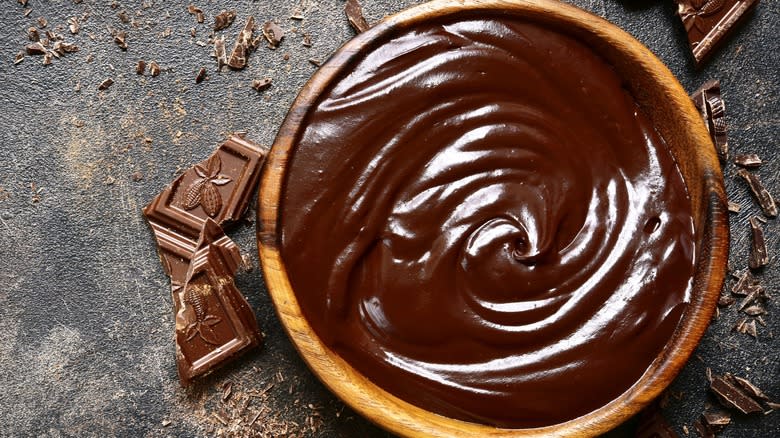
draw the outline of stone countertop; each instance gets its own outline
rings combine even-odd
[[[204,158],[232,131],[247,131],[249,139],[269,146],[297,92],[317,68],[309,60],[324,60],[354,34],[345,19],[342,0],[195,2],[207,17],[203,25],[187,12],[187,2],[148,0],[134,2],[29,0],[29,16],[18,2],[7,0],[1,12],[4,27],[0,35],[0,145],[0,374],[5,395],[0,398],[0,435],[75,436],[324,436],[388,436],[339,402],[306,368],[278,323],[259,270],[253,222],[246,222],[230,233],[254,269],[238,273],[237,286],[246,294],[267,337],[265,346],[185,390],[179,387],[174,360],[174,324],[168,281],[160,267],[151,233],[139,211],[179,172]],[[780,155],[778,151],[780,44],[780,1],[766,0],[702,69],[696,71],[672,0],[573,0],[576,4],[607,18],[639,39],[660,57],[690,92],[709,78],[720,78],[726,103],[731,151],[757,153],[767,162],[757,171],[772,193],[780,197]],[[706,389],[705,368],[747,377],[776,400],[780,399],[780,316],[776,301],[770,303],[757,339],[731,330],[739,316],[734,307],[722,309],[692,358],[671,387],[663,412],[679,432],[693,422],[712,399]],[[236,22],[222,33],[231,42],[249,14],[261,22],[276,19],[287,35],[278,49],[261,48],[251,56],[246,70],[218,72],[207,41],[214,15],[224,8],[237,10]],[[742,181],[737,180],[733,163],[724,166],[727,191],[744,210],[731,216],[732,246],[731,267],[739,270],[747,265],[748,217],[760,213]],[[43,66],[41,57],[28,56],[16,66],[13,57],[28,43],[27,28],[39,25],[37,17],[46,17],[47,26],[80,48]],[[780,437],[780,413],[748,417],[736,415],[722,437]],[[765,225],[772,264],[759,276],[771,295],[779,296],[780,225],[772,219]],[[369,23],[419,2],[408,0],[363,0]],[[139,59],[158,62],[162,70],[158,77],[136,75],[135,66]],[[110,30],[127,31],[127,51],[122,51],[113,41]],[[252,79],[273,78],[272,88],[259,93],[251,88]],[[69,17],[79,18],[80,32],[72,36],[67,27]],[[196,85],[194,78],[201,67],[208,69],[208,80]],[[103,92],[97,86],[109,76],[115,83]],[[631,436],[630,424],[611,435]],[[304,33],[311,36],[312,48],[302,46]],[[302,12],[303,20],[289,19],[295,10]]]

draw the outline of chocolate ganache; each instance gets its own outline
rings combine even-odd
[[[691,206],[682,177],[667,147],[609,64],[588,46],[562,29],[501,15],[469,16],[432,21],[399,31],[354,58],[348,68],[327,87],[308,114],[296,142],[283,189],[280,214],[282,258],[303,313],[322,341],[378,386],[415,405],[446,416],[503,427],[536,427],[564,422],[600,408],[634,385],[672,336],[689,300],[695,253]]]

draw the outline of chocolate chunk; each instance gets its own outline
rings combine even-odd
[[[762,391],[756,386],[746,379],[737,376],[733,376],[733,378],[740,387],[752,397],[758,400],[769,402],[770,398]]]
[[[348,19],[349,23],[353,28],[356,32],[360,33],[366,31],[369,27],[363,15],[362,8],[358,0],[347,0],[345,7],[345,13]]]
[[[725,407],[734,408],[745,414],[764,412],[762,406],[742,389],[738,386],[731,375],[727,374],[723,376],[714,376],[710,388],[718,397],[721,402]]]
[[[149,65],[149,70],[152,77],[157,77],[160,73],[160,68],[156,61],[151,61]]]
[[[176,349],[177,366],[182,386],[188,385],[193,378],[207,373],[249,349],[260,345],[262,338],[253,313],[246,300],[234,284],[234,276],[240,260],[239,248],[227,237],[217,223],[209,218],[205,223],[188,269],[184,285],[174,285],[173,292],[176,311]]]
[[[252,40],[254,29],[254,16],[249,16],[243,29],[239,33],[234,47],[227,64],[230,67],[236,69],[243,69],[246,65],[248,56],[254,46]]]
[[[42,55],[46,54],[47,51],[43,44],[39,42],[37,42],[26,46],[26,51],[27,55]]]
[[[769,263],[769,259],[766,245],[763,230],[755,216],[749,219],[751,229],[752,243],[749,259],[749,267],[752,269],[758,269],[764,267]]]
[[[195,81],[196,83],[200,83],[205,79],[207,78],[207,73],[205,67],[201,67],[198,72],[196,76]]]
[[[714,49],[722,43],[727,35],[738,25],[757,4],[759,0],[676,0],[678,4],[678,13],[686,30],[690,47],[697,65],[701,65],[712,53]]]
[[[40,41],[40,36],[37,29],[34,27],[30,27],[28,30],[28,39],[31,41],[36,42]]]
[[[114,82],[112,78],[107,78],[99,84],[98,89],[99,90],[105,90],[109,88]]]
[[[762,164],[762,160],[760,158],[757,154],[738,154],[734,157],[734,161],[737,165],[748,168],[753,168],[758,167]]]
[[[696,107],[700,112],[721,160],[726,160],[728,157],[728,148],[727,127],[725,119],[725,104],[721,96],[719,80],[708,80],[690,96]]]
[[[146,67],[146,64],[144,60],[139,60],[136,66],[136,73],[139,75],[143,75],[145,71]]]
[[[777,217],[777,208],[774,199],[761,182],[758,176],[744,169],[738,169],[737,174],[745,180],[749,186],[755,198],[766,216],[771,217]]]
[[[127,33],[123,31],[119,31],[121,32],[117,32],[114,36],[114,41],[122,50],[126,51],[128,47],[126,39],[127,37]]]
[[[236,17],[236,11],[234,10],[227,11],[223,9],[220,13],[215,16],[213,31],[218,31],[226,28],[230,26],[233,22]]]
[[[271,86],[272,82],[271,78],[266,78],[258,80],[257,79],[252,81],[252,88],[259,92],[269,88]]]
[[[275,48],[279,46],[284,37],[284,32],[280,26],[272,21],[267,21],[264,25],[262,31],[263,35],[269,43],[270,47]]]

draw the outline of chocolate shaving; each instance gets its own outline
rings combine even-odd
[[[198,72],[195,79],[196,84],[202,82],[203,80],[207,78],[207,73],[205,67],[201,67]]]
[[[749,267],[752,269],[759,269],[769,264],[769,259],[763,230],[760,225],[756,217],[754,216],[749,219],[751,229],[752,243],[749,259]]]
[[[676,0],[678,4],[678,13],[686,30],[690,47],[697,65],[701,65],[711,54],[715,48],[723,42],[725,38],[747,15],[757,4],[759,0]]]
[[[213,31],[219,31],[228,27],[232,24],[236,17],[236,11],[234,10],[227,11],[223,9],[220,13],[215,16]]]
[[[254,30],[254,16],[249,16],[243,29],[239,33],[234,47],[227,64],[230,67],[236,69],[243,69],[247,63],[247,57],[253,47],[252,39]]]
[[[708,80],[690,96],[696,107],[700,112],[711,138],[721,160],[727,160],[729,147],[728,148],[727,128],[725,117],[725,103],[721,97],[719,80]]]
[[[252,81],[252,88],[259,92],[267,89],[271,86],[272,82],[272,78],[265,78],[258,80],[256,79]]]
[[[761,182],[758,176],[744,169],[738,169],[737,174],[745,180],[749,186],[755,198],[766,216],[771,217],[777,217],[777,208],[774,199]]]
[[[714,376],[710,388],[718,397],[719,401],[726,407],[730,408],[734,408],[745,414],[758,413],[763,412],[761,405],[742,389],[730,374],[726,374],[723,376]]]
[[[149,65],[149,71],[151,76],[154,77],[158,76],[160,73],[160,68],[156,61],[151,61]]]
[[[114,37],[114,41],[122,50],[126,51],[128,47],[127,44],[126,37],[127,39],[127,33],[123,31],[121,31],[116,33]]]
[[[762,164],[762,160],[760,158],[757,154],[738,154],[734,156],[734,161],[737,165],[748,168],[754,168],[758,167]]]
[[[114,82],[112,78],[107,78],[99,84],[98,89],[99,90],[105,90],[109,88]]]
[[[284,37],[284,32],[280,26],[272,21],[268,21],[264,23],[262,33],[268,42],[271,48],[275,48],[279,46]]]
[[[345,13],[352,28],[358,33],[368,30],[369,26],[366,21],[363,15],[362,7],[358,0],[347,0],[345,7]]]
[[[144,60],[139,60],[136,66],[136,73],[139,75],[143,75],[145,71],[146,67],[146,64]]]

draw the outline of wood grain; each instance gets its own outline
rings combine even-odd
[[[327,61],[300,92],[281,128],[266,163],[259,194],[257,241],[266,283],[280,319],[293,343],[314,373],[337,395],[354,409],[378,425],[403,436],[483,436],[498,437],[563,436],[594,436],[608,431],[635,414],[661,393],[683,367],[709,324],[724,280],[728,250],[728,220],[722,174],[716,153],[701,118],[684,90],[671,73],[646,47],[609,22],[574,7],[550,0],[438,0],[415,7],[389,17],[347,43]],[[635,385],[609,404],[589,414],[562,424],[533,429],[502,429],[446,418],[418,408],[395,397],[373,384],[325,346],[312,330],[302,314],[279,253],[279,220],[278,209],[289,157],[302,128],[307,113],[328,85],[349,69],[366,48],[381,42],[394,33],[424,21],[447,15],[475,12],[500,13],[559,27],[588,43],[604,57],[626,81],[629,90],[666,141],[680,168],[690,194],[697,242],[697,261],[691,304],[669,344]]]

